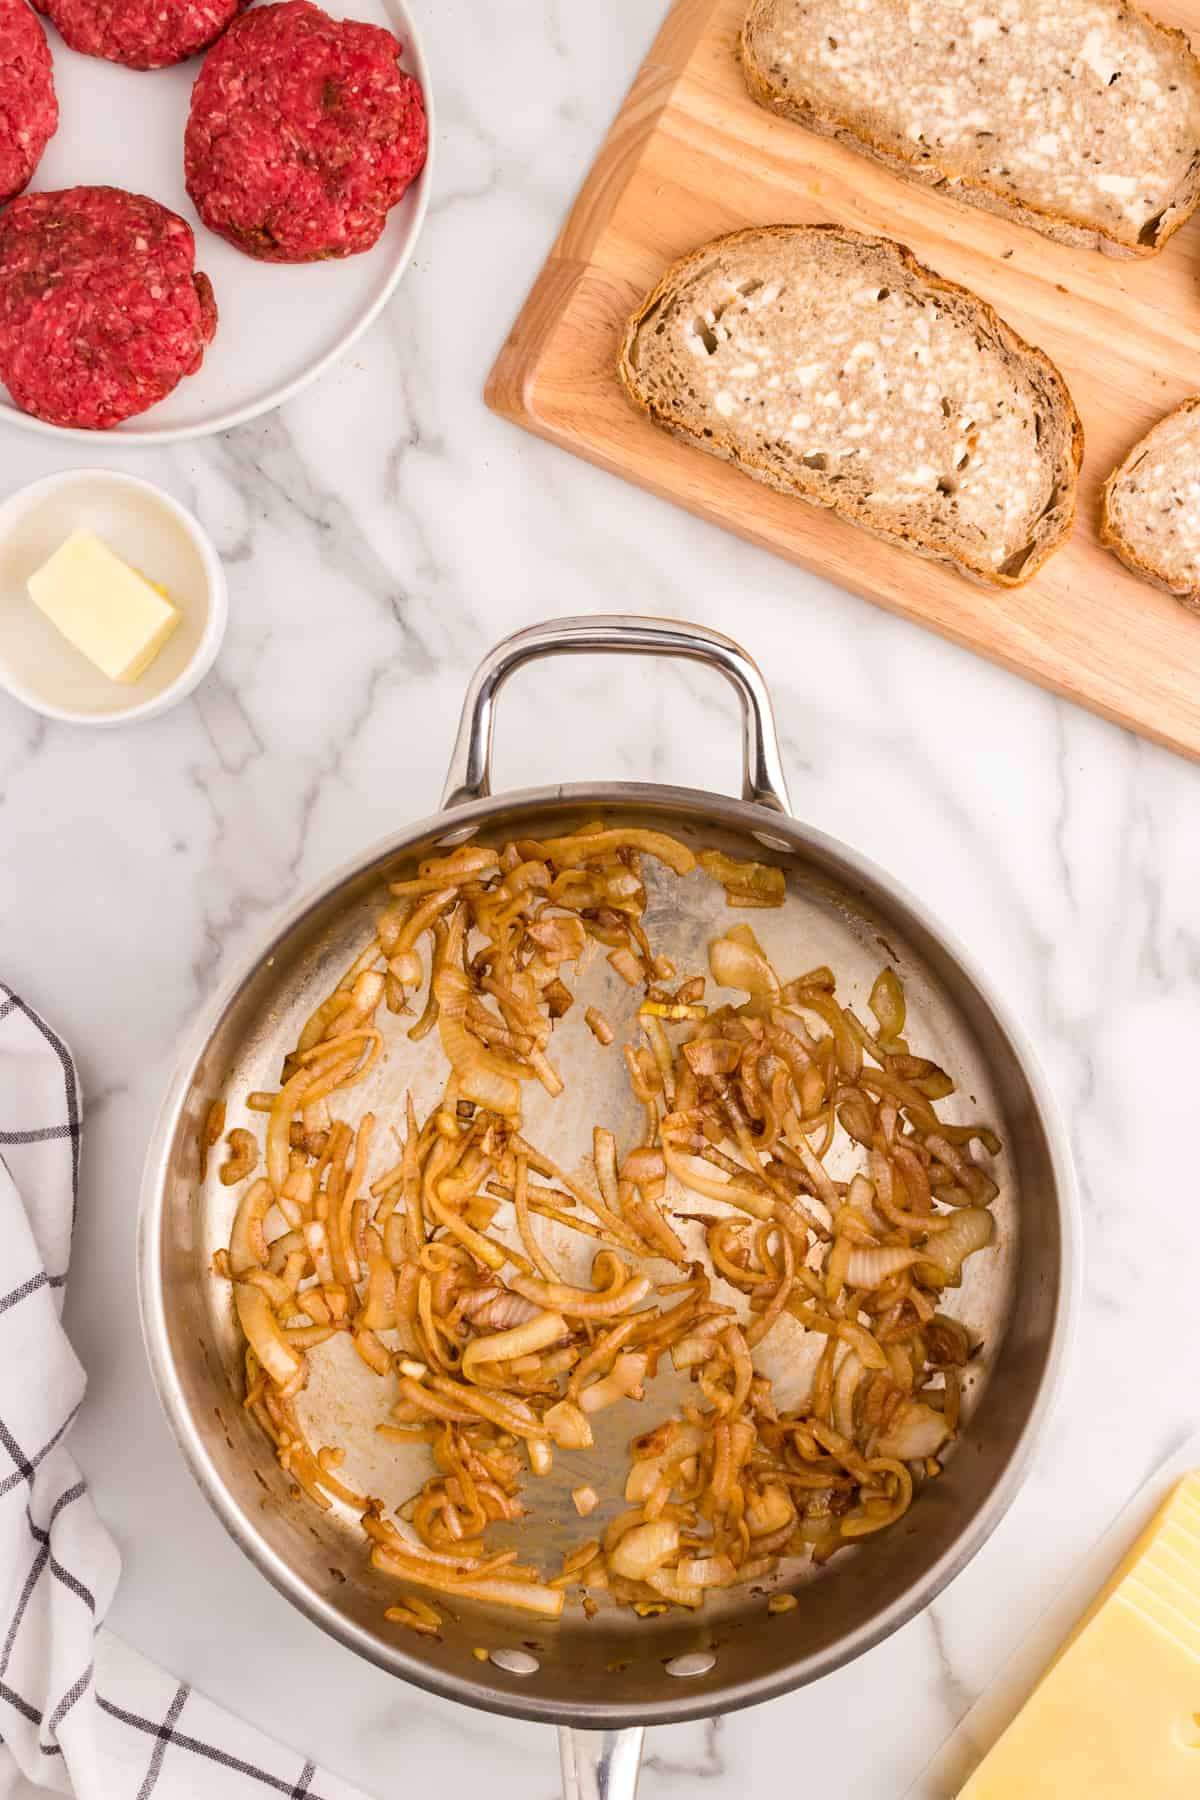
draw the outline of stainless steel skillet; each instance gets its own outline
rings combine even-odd
[[[610,616],[560,620],[516,634],[486,656],[467,694],[440,812],[371,850],[295,907],[199,1021],[163,1106],[146,1166],[139,1231],[140,1294],[147,1347],[159,1394],[186,1460],[221,1520],[259,1569],[307,1615],[358,1654],[432,1691],[467,1704],[562,1725],[564,1778],[569,1796],[633,1795],[643,1726],[733,1710],[814,1680],[865,1651],[929,1603],[986,1540],[1022,1483],[1061,1370],[1079,1278],[1078,1210],[1065,1138],[1043,1076],[1003,1007],[957,945],[920,904],[862,857],[791,818],[768,693],[759,669],[731,640],[692,624]],[[237,1341],[226,1286],[210,1274],[212,1252],[227,1240],[234,1195],[198,1168],[199,1131],[213,1099],[226,1098],[233,1124],[248,1090],[272,1087],[301,1022],[367,940],[387,882],[437,850],[467,841],[553,836],[592,818],[652,827],[788,870],[788,902],[779,912],[755,914],[755,927],[778,966],[790,972],[827,961],[860,998],[885,960],[905,981],[914,1039],[960,1078],[965,1114],[986,1115],[1003,1136],[998,1250],[971,1260],[955,1307],[984,1338],[959,1442],[944,1472],[897,1527],[803,1583],[799,1608],[771,1616],[761,1588],[712,1595],[701,1615],[638,1619],[613,1606],[588,1619],[570,1607],[553,1626],[464,1603],[438,1639],[418,1639],[382,1619],[389,1593],[367,1566],[356,1522],[295,1502],[267,1444],[242,1413],[236,1390]],[[493,712],[500,687],[523,663],[569,651],[683,656],[718,669],[738,691],[744,722],[742,798],[630,782],[546,787],[492,797],[489,778]],[[373,1438],[379,1384],[350,1357],[325,1359],[305,1398],[311,1436],[350,1447],[346,1478],[394,1504],[419,1485],[424,1469]],[[568,1018],[554,1048],[568,1091],[532,1124],[558,1145],[587,1145],[596,1118],[619,1125],[628,1094],[619,1060],[599,1057],[585,1031],[571,1038]],[[652,927],[682,968],[729,917],[715,883],[690,880],[651,890]],[[518,1541],[523,1555],[551,1564],[580,1533],[566,1494],[583,1477],[580,1462],[562,1455]],[[400,1036],[359,1103],[392,1108],[406,1085],[434,1080]],[[628,1437],[670,1409],[670,1392],[656,1387],[641,1408],[613,1408],[597,1448],[622,1467]]]

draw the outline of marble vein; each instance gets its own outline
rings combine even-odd
[[[67,1318],[92,1383],[76,1446],[126,1557],[117,1628],[230,1706],[245,1705],[248,1680],[263,1724],[379,1795],[438,1782],[452,1753],[457,1780],[495,1800],[558,1792],[552,1732],[450,1707],[350,1660],[255,1579],[200,1500],[156,1410],[139,1342],[130,1250],[142,1151],[176,1045],[206,995],[259,941],[278,912],[330,868],[435,806],[466,680],[490,641],[552,613],[622,610],[697,618],[742,640],[769,675],[797,813],[889,869],[959,934],[1032,1035],[1063,1103],[1079,1165],[1087,1218],[1086,1305],[1066,1393],[1027,1485],[993,1539],[927,1615],[823,1684],[721,1722],[653,1731],[643,1788],[648,1800],[790,1794],[796,1744],[805,1745],[810,1791],[851,1800],[896,1800],[1042,1608],[1062,1571],[1189,1424],[1200,1365],[1193,1313],[1198,1230],[1187,1147],[1195,1118],[1195,1032],[1200,1003],[1200,771],[501,424],[480,403],[485,374],[663,11],[665,2],[419,1],[440,95],[440,176],[424,239],[395,301],[352,355],[280,413],[216,440],[159,451],[111,450],[114,465],[161,482],[198,511],[220,545],[231,579],[231,630],[213,675],[186,706],[150,727],[85,737],[0,702],[0,969],[71,1038],[89,1095],[80,1222]],[[736,791],[738,731],[732,696],[700,669],[572,662],[525,671],[503,697],[497,735],[496,786],[619,777]],[[80,459],[68,449],[11,431],[0,434],[0,479],[7,488]],[[144,1494],[152,1489],[170,1530],[146,1531]],[[225,1627],[234,1607],[242,1621],[235,1655]]]

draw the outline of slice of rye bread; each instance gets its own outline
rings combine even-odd
[[[1026,344],[983,300],[920,265],[905,246],[831,225],[748,228],[703,245],[673,265],[631,318],[621,347],[618,374],[629,396],[657,424],[785,494],[823,506],[892,543],[947,564],[982,584],[1009,587],[1026,582],[1071,532],[1082,447],[1081,424],[1062,376],[1041,351]]]
[[[1152,427],[1108,478],[1102,491],[1101,538],[1134,572],[1170,593],[1191,608],[1200,611],[1200,397],[1188,399]]]
[[[1156,252],[1200,204],[1200,65],[1185,33],[1162,25],[1121,0],[917,0],[751,0],[740,43],[749,92],[764,106],[866,154],[903,176],[934,186],[967,203],[1011,217],[1065,243],[1128,257]]]

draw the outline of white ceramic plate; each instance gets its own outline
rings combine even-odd
[[[139,445],[171,442],[225,430],[282,403],[342,354],[369,325],[392,294],[410,257],[425,214],[430,182],[430,162],[391,214],[383,235],[373,250],[343,260],[296,266],[257,263],[205,229],[186,194],[183,173],[183,134],[200,57],[162,71],[133,71],[70,51],[47,19],[61,121],[30,186],[48,191],[86,183],[111,185],[147,194],[179,213],[194,227],[198,265],[212,280],[221,319],[201,369],[150,410],[106,433],[53,426],[19,411],[0,385],[0,417],[48,436],[100,444],[109,441]],[[386,26],[404,43],[403,65],[422,85],[433,144],[433,107],[427,66],[406,0],[327,0],[328,12]]]

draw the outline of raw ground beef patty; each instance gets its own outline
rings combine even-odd
[[[402,44],[384,28],[351,20],[334,20],[307,0],[286,0],[255,8],[239,18],[205,60],[195,84],[185,139],[185,172],[188,191],[206,226],[259,259],[292,263],[344,256],[369,249],[378,240],[390,211],[425,164],[428,130],[420,85],[398,67]]]
[[[146,410],[173,390],[182,377],[197,370],[216,328],[217,310],[208,278],[194,270],[194,237],[188,223],[152,199],[110,187],[80,187],[21,196],[0,218],[0,375],[19,408],[55,425],[103,429]]]
[[[77,52],[143,70],[162,68],[189,58],[214,41],[248,0],[35,0],[41,10],[52,20],[66,43]]]
[[[0,205],[8,201],[25,187],[59,121],[50,52],[43,28],[24,0],[0,0]]]

